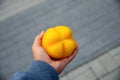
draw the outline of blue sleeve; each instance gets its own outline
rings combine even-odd
[[[59,80],[58,74],[57,73],[54,69],[53,67],[46,63],[42,61],[34,61],[27,71],[23,72],[16,73],[12,76],[10,80]]]

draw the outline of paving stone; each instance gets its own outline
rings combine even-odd
[[[118,65],[120,66],[120,47],[118,47],[114,49],[109,52],[109,54]]]
[[[87,65],[85,65],[80,67],[79,67],[74,70],[71,72],[67,74],[70,79],[71,80],[72,80],[85,73],[88,71],[89,71],[89,69]]]
[[[98,61],[102,64],[100,65],[103,65],[108,72],[110,72],[118,67],[118,66],[114,61],[109,55],[109,54],[106,53],[106,54],[102,56],[99,58],[98,57]]]
[[[97,59],[95,60],[88,63],[88,64],[92,70],[96,75],[97,78],[99,78],[103,76],[107,73],[107,70],[103,67],[105,66],[101,65],[101,64]]]
[[[117,47],[109,51],[109,53],[112,57],[117,56],[120,54],[120,46]]]
[[[116,69],[115,71],[111,72],[107,75],[101,78],[100,80],[120,80],[120,68]]]
[[[76,80],[97,80],[96,76],[89,70],[84,73],[73,79]],[[71,80],[73,80],[72,78]]]
[[[61,77],[60,80],[70,80],[66,74],[65,76]]]
[[[113,57],[113,58],[118,65],[120,66],[120,54],[117,56]]]

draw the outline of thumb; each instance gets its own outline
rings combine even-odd
[[[38,36],[37,35],[34,41],[33,46],[34,47],[36,47],[41,46],[42,42],[41,44],[42,40],[42,39],[44,32],[43,30]]]

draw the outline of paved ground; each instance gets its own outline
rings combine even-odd
[[[120,1],[118,0],[49,0],[51,1],[43,0],[24,0],[24,2],[13,0],[0,0],[0,53],[0,76],[1,80],[7,80],[14,72],[19,71],[25,70],[31,63],[32,62],[32,58],[31,47],[35,36],[41,32],[41,31],[46,29],[49,27],[57,25],[68,25],[72,29],[74,38],[79,42],[80,51],[76,58],[68,65],[64,71],[60,76],[62,76],[79,66],[97,57],[98,57],[106,52],[119,45],[120,45],[120,14]]]
[[[104,55],[100,56],[97,58],[93,60],[88,62],[81,66],[77,66],[79,67],[73,70],[67,74],[60,78],[60,80],[120,80],[120,46],[118,47],[117,47],[105,53]]]

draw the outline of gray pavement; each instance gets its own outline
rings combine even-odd
[[[61,76],[67,73],[78,66],[79,66],[101,55],[107,51],[119,45],[120,45],[120,4],[119,0],[48,0],[50,1],[44,0],[42,3],[38,1],[38,4],[37,2],[33,5],[26,8],[24,6],[30,5],[33,2],[26,2],[32,0],[27,0],[18,5],[19,7],[13,6],[15,7],[9,8],[9,7],[14,5],[13,4],[18,4],[16,0],[11,0],[12,2],[6,0],[5,4],[3,0],[3,4],[0,10],[0,16],[3,16],[0,20],[0,70],[0,74],[1,80],[6,80],[15,72],[19,71],[23,71],[31,64],[32,60],[32,56],[31,47],[35,36],[41,32],[42,30],[46,30],[49,26],[50,27],[58,25],[65,25],[70,26],[71,30],[72,28],[74,38],[78,41],[80,49],[79,53],[78,54],[74,60],[67,66]],[[4,5],[8,4],[7,7]],[[24,3],[24,4],[22,7],[22,3]],[[13,11],[14,13],[11,12]]]
[[[106,52],[102,55],[93,60],[89,61],[90,62],[83,64],[85,65],[81,65],[76,68],[68,73],[61,77],[60,76],[60,80],[120,80],[120,75],[119,77],[120,73],[120,62],[119,64],[120,60],[120,46],[119,46],[117,47],[116,47]]]

